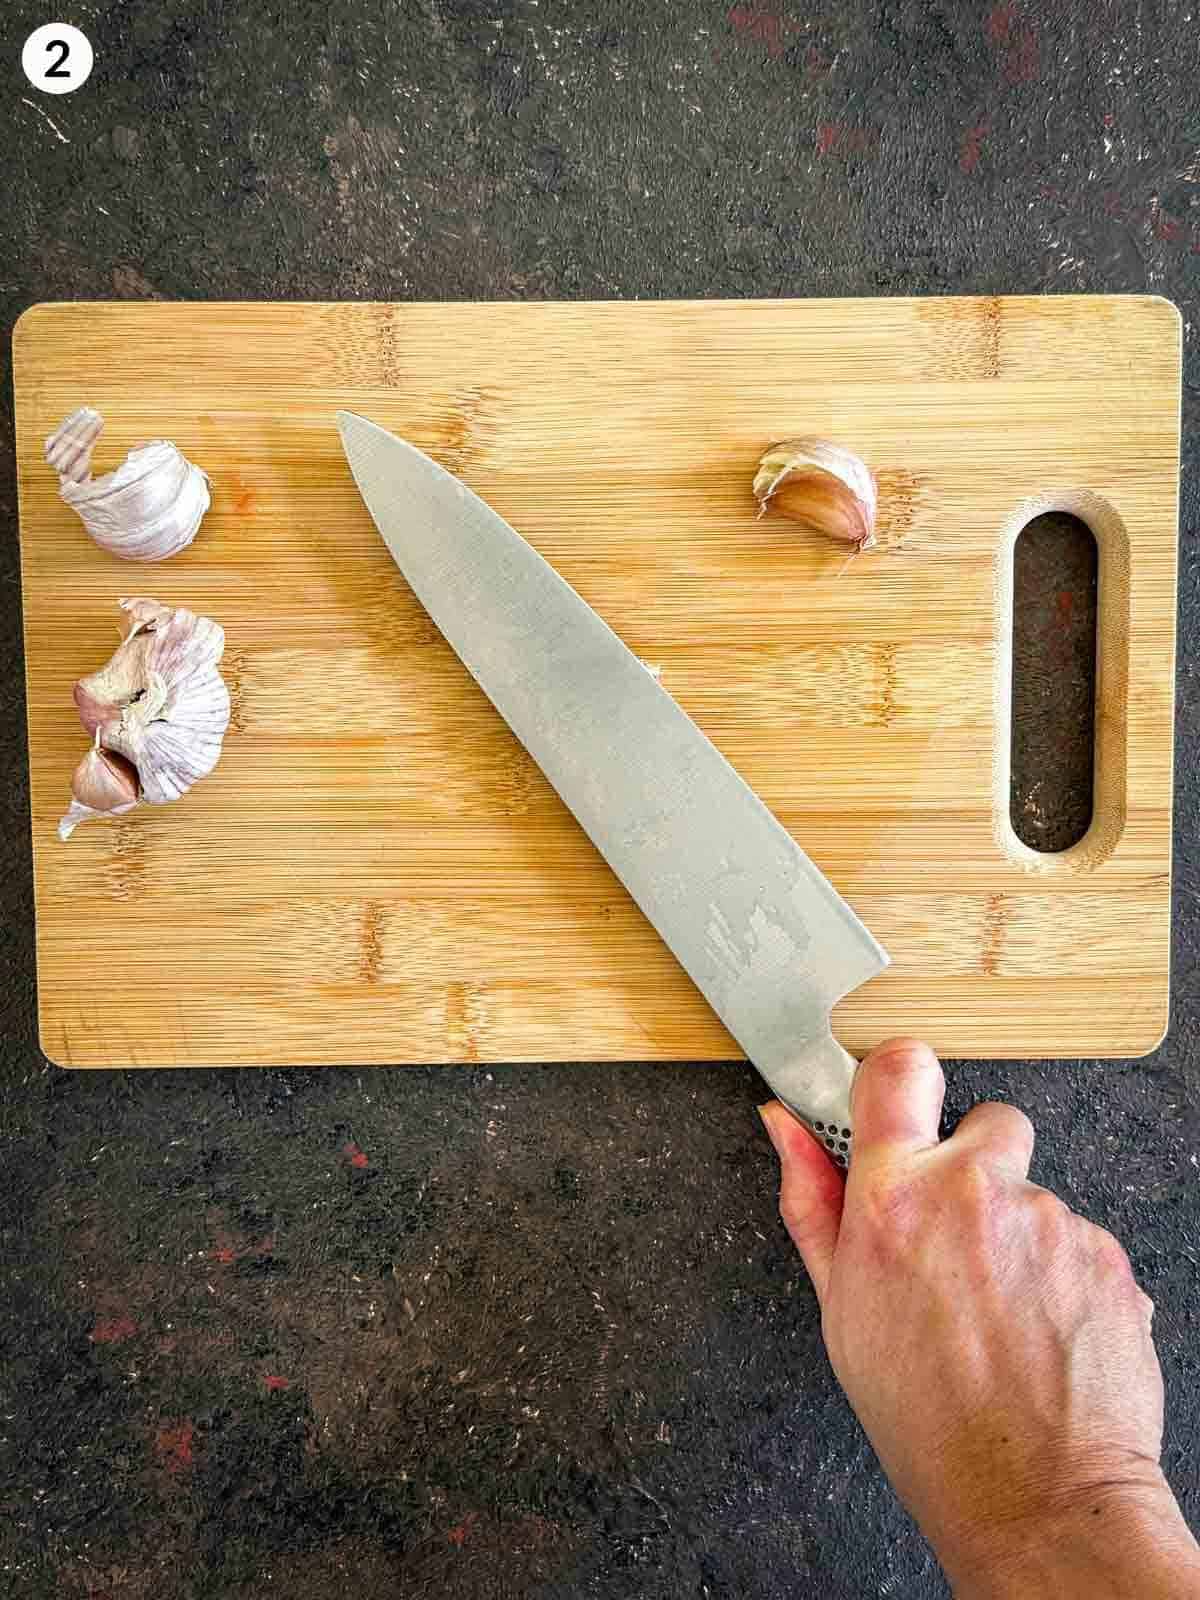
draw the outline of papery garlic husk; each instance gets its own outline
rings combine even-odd
[[[762,515],[769,505],[804,526],[864,551],[874,545],[878,490],[871,471],[860,458],[836,444],[818,439],[787,440],[772,446],[761,459],[752,487]]]
[[[136,767],[142,799],[156,805],[177,799],[216,766],[230,717],[230,695],[217,669],[224,647],[224,630],[211,619],[149,599],[137,598],[120,601],[132,621],[127,636],[105,667],[75,683],[74,696],[81,720],[103,749],[122,755]]]
[[[138,803],[139,787],[136,769],[124,756],[101,749],[98,733],[95,742],[76,768],[71,785],[72,798],[68,809],[58,824],[59,838],[66,841],[80,822],[91,818],[120,815],[133,809]]]
[[[114,472],[92,479],[89,460],[104,424],[100,413],[85,405],[67,417],[45,444],[46,461],[59,473],[61,498],[78,513],[91,537],[103,548],[123,559],[152,562],[166,559],[191,543],[211,502],[206,474],[192,463],[169,440],[155,440],[135,448]]]

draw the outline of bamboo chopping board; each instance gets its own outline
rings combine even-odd
[[[835,1030],[853,1051],[897,1030],[926,1035],[945,1055],[1136,1055],[1154,1046],[1165,1027],[1168,993],[1172,728],[1180,357],[1179,314],[1157,298],[1069,298],[484,305],[45,304],[25,313],[14,338],[41,1033],[46,1055],[66,1066],[731,1057],[738,1050],[407,590],[354,490],[332,418],[346,406],[409,438],[462,476],[537,547],[645,660],[803,845],[891,952],[894,966],[837,1007]],[[1096,818],[1083,842],[1060,856],[1038,856],[1018,843],[1008,822],[1010,546],[1029,517],[1051,507],[1084,514],[1101,547]],[[54,834],[84,745],[69,689],[115,647],[118,597],[132,593],[188,606],[225,624],[233,717],[221,766],[180,803]],[[92,546],[41,459],[43,437],[84,401],[108,419],[95,470],[110,470],[136,442],[165,435],[212,475],[213,505],[193,546],[161,567],[123,564]],[[844,568],[843,552],[773,516],[756,522],[748,483],[766,443],[797,433],[829,435],[864,454],[881,482],[881,548]]]

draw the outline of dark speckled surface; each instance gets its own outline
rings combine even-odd
[[[776,1223],[773,1162],[753,1112],[760,1085],[744,1065],[62,1075],[36,1049],[10,394],[0,418],[0,625],[3,1044],[0,1212],[0,1593],[119,1600],[263,1596],[645,1597],[944,1596],[938,1569],[884,1483],[826,1368],[812,1294]],[[1197,23],[1173,0],[991,4],[853,0],[813,8],[622,0],[332,0],[332,4],[124,0],[64,8],[96,44],[95,75],[77,95],[45,101],[16,76],[19,42],[52,12],[11,0],[3,20],[0,318],[6,330],[33,300],[74,297],[524,297],[1158,291],[1180,302],[1187,325],[1175,999],[1169,1040],[1146,1062],[953,1064],[950,1117],[985,1095],[1013,1098],[1039,1125],[1035,1176],[1120,1235],[1153,1296],[1170,1398],[1166,1466],[1194,1525],[1200,1524],[1197,1119],[1197,503],[1195,318],[1200,239]]]

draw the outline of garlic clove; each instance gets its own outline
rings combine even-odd
[[[87,732],[94,735],[106,724],[119,717],[124,709],[147,691],[148,675],[146,660],[150,635],[137,635],[132,631],[103,668],[77,681],[72,692],[81,721]]]
[[[818,439],[800,439],[774,444],[762,457],[752,485],[761,516],[770,504],[803,526],[862,550],[874,546],[878,488],[868,466],[859,458],[838,445]]]
[[[193,785],[212,771],[220,758],[224,733],[229,720],[229,696],[221,679],[215,678],[215,688],[190,696],[187,705],[175,704],[170,721],[151,720],[138,737],[126,737],[123,743],[139,752],[138,769],[143,778],[143,799],[152,804],[164,804],[179,798]]]
[[[77,512],[92,538],[103,548],[123,559],[149,561],[163,560],[190,544],[211,501],[206,473],[192,463],[168,440],[153,440],[134,449],[114,472],[93,479],[90,475],[90,456],[104,423],[99,413],[85,406],[68,417],[46,442],[46,460],[59,472],[61,498]]]
[[[78,823],[89,818],[122,814],[136,807],[139,794],[138,775],[132,764],[123,756],[101,749],[98,740],[77,766],[72,781],[72,800],[58,827],[59,839],[67,840]]]
[[[62,478],[75,483],[82,483],[89,477],[92,451],[104,426],[100,413],[90,407],[84,406],[71,413],[45,442],[45,460]]]
[[[142,798],[153,805],[176,800],[217,765],[230,716],[230,698],[217,666],[224,650],[224,631],[214,620],[139,597],[120,602],[132,622],[127,636],[106,666],[75,684],[75,700],[83,722],[104,750],[122,754],[137,770]]]

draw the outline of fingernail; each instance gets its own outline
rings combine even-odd
[[[775,1102],[767,1102],[757,1107],[758,1113],[770,1140],[776,1151],[780,1153],[780,1146],[775,1132],[773,1110]]]

